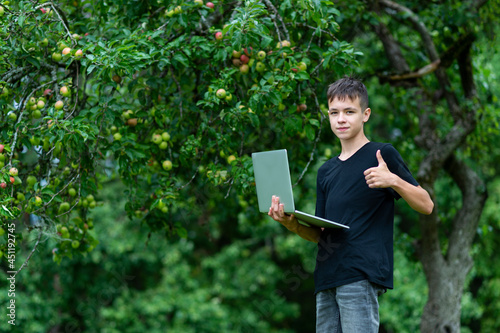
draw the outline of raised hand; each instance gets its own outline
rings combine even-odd
[[[366,182],[370,188],[387,188],[393,186],[395,182],[395,175],[388,169],[387,165],[382,156],[380,150],[377,150],[376,155],[378,162],[379,163],[377,167],[373,167],[368,169],[364,172]]]

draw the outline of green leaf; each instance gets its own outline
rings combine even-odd
[[[27,57],[26,60],[31,63],[31,64],[37,68],[40,68],[40,62],[35,58],[31,57]]]
[[[275,105],[276,105],[280,104],[282,99],[281,98],[281,94],[276,91],[270,91],[268,94],[269,100]]]
[[[313,140],[315,139],[315,131],[313,127],[309,124],[308,123],[305,127],[305,132],[308,139],[312,141]]]

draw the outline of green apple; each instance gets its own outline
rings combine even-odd
[[[242,54],[241,55],[241,51],[239,51],[233,50],[232,53],[232,57],[235,58],[239,59],[240,58]]]
[[[75,59],[81,59],[83,56],[83,51],[80,49],[78,49],[75,53]]]
[[[162,140],[165,141],[169,141],[170,139],[170,134],[168,132],[164,132],[160,135],[162,136]]]
[[[77,192],[76,189],[72,188],[69,188],[68,190],[68,194],[72,197],[76,196]]]
[[[63,213],[69,211],[70,207],[70,204],[68,202],[64,202],[60,204],[59,209],[59,213]]]
[[[157,208],[161,210],[164,206],[165,208],[165,204],[161,198],[158,202],[157,207]]]
[[[80,246],[80,242],[77,240],[73,240],[71,244],[71,246],[75,249],[79,247]]]
[[[14,177],[18,175],[18,169],[14,167],[13,167],[9,170],[9,174]]]
[[[123,111],[122,115],[124,118],[125,119],[130,119],[133,115],[134,114],[132,110],[128,110],[124,112]]]
[[[38,109],[43,109],[45,106],[45,102],[41,100],[39,100],[36,105]]]
[[[35,199],[35,205],[37,206],[41,206],[43,202],[41,198],[38,196],[36,196]]]
[[[164,150],[168,148],[168,143],[166,141],[162,141],[158,146],[160,149]]]
[[[120,141],[122,139],[122,135],[118,132],[114,133],[113,137],[115,141]]]
[[[64,107],[64,103],[60,100],[56,102],[54,106],[56,110],[60,110]]]
[[[62,59],[62,55],[60,53],[54,52],[52,55],[52,60],[56,62],[60,62]]]
[[[162,139],[162,135],[158,134],[154,134],[152,138],[152,142],[159,145],[160,143],[161,145]]]
[[[249,66],[246,64],[242,64],[244,65],[241,65],[239,69],[240,69],[240,73],[244,75],[248,74],[249,70]]]
[[[42,116],[42,114],[40,110],[36,110],[32,112],[32,117],[35,119],[40,119]]]
[[[162,166],[164,170],[169,171],[171,170],[173,166],[171,161],[169,160],[165,160],[164,162],[163,160]]]
[[[307,68],[307,64],[304,62],[299,62],[298,66],[300,70],[301,71],[305,71]]]
[[[227,101],[231,101],[232,99],[232,94],[231,93],[227,93],[225,97],[226,102]]]
[[[58,45],[58,50],[61,51],[65,49],[66,47],[67,49],[67,45],[62,41],[60,41],[59,43],[58,41],[57,47]]]
[[[60,94],[65,97],[69,97],[71,94],[71,93],[70,89],[66,86],[62,86],[60,89]]]
[[[27,178],[27,182],[29,187],[31,187],[35,185],[37,181],[36,177],[32,175],[29,175]]]
[[[221,88],[217,90],[216,95],[219,99],[224,99],[226,96],[226,91],[223,89]]]
[[[260,72],[261,73],[265,71],[266,67],[263,62],[257,61],[255,69],[256,67],[257,72]]]

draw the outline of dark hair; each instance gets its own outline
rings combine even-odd
[[[348,98],[354,101],[357,98],[359,98],[359,103],[363,112],[368,106],[368,95],[366,87],[362,82],[358,80],[351,77],[345,77],[338,80],[333,83],[328,87],[327,96],[329,102],[337,98],[342,101]]]

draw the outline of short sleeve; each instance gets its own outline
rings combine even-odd
[[[419,186],[419,183],[415,179],[399,153],[391,144],[388,144],[381,149],[381,154],[388,167],[391,172],[397,175],[402,179],[407,182],[415,186]],[[390,189],[395,199],[401,198],[399,194],[394,190]]]

